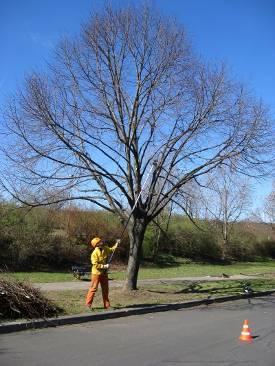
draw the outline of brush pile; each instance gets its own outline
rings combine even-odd
[[[45,318],[49,317],[56,316],[62,311],[53,304],[41,294],[40,290],[33,287],[29,284],[18,281],[14,279],[6,279],[0,278],[0,319],[11,319],[24,318],[28,319],[41,318]]]

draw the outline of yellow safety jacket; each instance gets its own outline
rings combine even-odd
[[[96,247],[92,253],[91,256],[92,270],[92,274],[100,275],[100,274],[104,273],[104,269],[103,267],[106,263],[107,265],[107,259],[109,255],[115,251],[116,247],[116,245],[112,246],[111,248],[107,246],[101,247],[103,248]]]

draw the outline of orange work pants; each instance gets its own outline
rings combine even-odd
[[[96,292],[99,284],[101,285],[102,295],[104,308],[106,308],[110,307],[109,296],[108,275],[109,274],[105,273],[104,274],[96,275],[97,274],[92,274],[91,279],[91,285],[88,291],[86,299],[86,304],[87,306],[91,306]]]

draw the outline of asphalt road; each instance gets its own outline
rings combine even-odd
[[[239,300],[234,302],[204,306],[197,308],[135,316],[123,318],[93,322],[78,325],[19,332],[0,336],[0,366],[6,366],[88,366],[146,366],[163,366],[172,365],[197,366],[201,365],[210,366],[233,366],[237,365],[248,366],[275,366],[275,295],[265,297],[248,300]],[[244,319],[248,319],[254,341],[250,344],[244,343],[238,340]]]

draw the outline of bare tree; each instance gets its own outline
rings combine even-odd
[[[272,186],[272,190],[268,195],[265,200],[264,207],[264,213],[265,221],[266,221],[271,224],[272,229],[274,228],[275,220],[275,182],[273,182]]]
[[[228,246],[228,241],[234,225],[240,218],[240,217],[246,213],[251,204],[251,188],[247,179],[239,176],[226,166],[221,166],[215,170],[217,171],[210,173],[207,183],[207,189],[202,190],[202,200],[201,200],[205,207],[206,219],[210,220],[218,229],[221,235],[222,239],[221,245],[222,259],[226,258]]]
[[[85,200],[117,215],[126,223],[153,162],[157,161],[146,187],[133,211],[127,228],[130,241],[126,288],[136,289],[142,244],[146,227],[175,197],[179,189],[192,180],[198,179],[227,160],[242,172],[259,173],[271,143],[270,138],[269,119],[265,107],[259,102],[250,97],[243,87],[229,78],[224,67],[206,66],[194,56],[183,28],[174,21],[161,16],[146,6],[141,9],[130,8],[115,10],[109,7],[99,14],[94,15],[84,27],[78,40],[64,40],[56,50],[56,56],[46,75],[34,73],[27,78],[25,87],[12,100],[4,117],[10,134],[7,141],[13,141],[4,153],[14,167],[9,164],[1,179],[2,184],[14,197],[31,206],[44,205],[71,200]]]
[[[174,200],[175,206],[183,211],[192,221],[195,219],[199,219],[203,217],[203,206],[201,200],[201,185],[194,179],[185,184],[181,189],[179,189]]]

